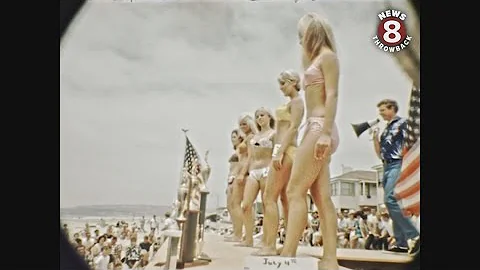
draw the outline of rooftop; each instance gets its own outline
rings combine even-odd
[[[331,181],[342,179],[349,179],[373,181],[375,181],[377,176],[377,172],[376,171],[368,170],[352,170],[331,178]]]

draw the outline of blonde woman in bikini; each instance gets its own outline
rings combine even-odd
[[[231,132],[231,141],[233,146],[234,152],[228,161],[230,166],[229,169],[228,184],[226,193],[227,197],[227,209],[231,217],[234,215],[232,214],[233,184],[234,180],[240,168],[239,160],[237,151],[238,145],[244,141],[243,133],[238,129],[236,129]],[[233,224],[234,226],[238,226],[238,222]],[[234,230],[235,232],[235,227]],[[233,231],[232,234],[233,236]]]
[[[295,257],[298,244],[307,220],[306,196],[309,189],[318,211],[320,220],[320,227],[324,242],[322,259],[319,263],[318,269],[327,270],[335,270],[339,269],[336,252],[337,234],[336,213],[331,198],[329,181],[330,177],[329,167],[330,157],[337,149],[339,142],[338,132],[334,121],[337,109],[339,74],[339,65],[331,26],[315,13],[309,13],[300,19],[298,26],[300,42],[303,48],[304,85],[306,106],[307,126],[303,139],[297,150],[290,179],[287,188],[287,195],[289,206],[289,213],[286,237],[283,249],[280,255],[287,257]]]
[[[232,187],[232,197],[231,204],[232,210],[233,236],[224,239],[228,242],[238,242],[242,241],[243,217],[243,212],[241,207],[241,203],[243,198],[245,186],[245,177],[246,172],[245,168],[248,168],[249,147],[247,146],[247,142],[253,137],[257,130],[255,122],[251,116],[247,114],[245,114],[239,117],[239,129],[245,139],[236,147],[236,153],[239,159],[238,164],[239,168],[237,174],[233,180]]]
[[[248,176],[246,180],[245,189],[242,203],[243,217],[245,229],[245,240],[236,246],[242,246],[253,247],[254,217],[252,210],[253,210],[253,204],[260,190],[262,198],[263,197],[266,179],[268,175],[270,164],[272,159],[273,145],[273,138],[275,134],[275,121],[271,113],[263,107],[255,111],[256,124],[259,131],[249,140],[245,140],[248,144],[248,166],[243,167],[238,177],[245,175],[248,167]]]
[[[275,143],[272,158],[272,162],[266,184],[263,200],[265,209],[263,222],[264,224],[265,246],[260,250],[253,253],[253,255],[262,256],[273,256],[277,255],[276,244],[276,238],[279,224],[278,203],[278,198],[281,197],[282,204],[285,218],[288,218],[288,205],[285,191],[290,175],[295,154],[298,130],[304,115],[304,103],[302,99],[299,95],[300,88],[300,77],[295,71],[287,70],[281,73],[278,78],[280,89],[284,96],[289,98],[290,102],[277,108],[275,112],[276,120],[276,130]]]

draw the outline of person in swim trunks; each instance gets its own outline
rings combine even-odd
[[[270,163],[272,159],[273,145],[273,138],[275,134],[275,121],[271,113],[266,108],[259,108],[255,113],[256,124],[258,131],[248,142],[248,151],[249,155],[248,160],[248,176],[246,180],[244,194],[242,203],[244,226],[245,224],[245,240],[236,246],[244,246],[253,247],[254,217],[252,212],[253,206],[259,192],[263,195],[265,184],[269,169]]]
[[[289,204],[289,212],[286,238],[280,255],[286,257],[295,257],[299,241],[307,220],[307,214],[306,197],[309,190],[318,210],[323,241],[323,256],[318,265],[318,270],[339,270],[336,251],[337,239],[337,221],[335,209],[330,195],[330,175],[329,166],[331,154],[335,152],[339,144],[339,137],[335,122],[338,98],[339,66],[333,34],[330,25],[316,13],[308,13],[299,20],[298,28],[300,43],[303,49],[302,58],[304,70],[304,84],[307,124],[306,130],[303,139],[296,152],[291,175],[287,187],[287,197]]]
[[[303,100],[299,94],[301,81],[298,73],[292,70],[287,70],[280,73],[278,78],[278,82],[283,95],[289,98],[290,102],[277,108],[275,112],[276,122],[276,128],[275,143],[272,156],[272,161],[267,180],[263,199],[264,207],[264,224],[265,246],[260,250],[251,254],[258,256],[273,256],[277,255],[276,246],[276,237],[278,229],[279,220],[278,207],[278,199],[280,196],[283,208],[284,217],[288,218],[288,205],[286,195],[286,187],[290,176],[295,154],[298,129],[302,121],[304,113],[304,104]],[[284,219],[287,227],[288,225],[288,219]]]

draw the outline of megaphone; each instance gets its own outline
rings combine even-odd
[[[367,130],[371,128],[380,122],[380,120],[379,119],[375,119],[369,121],[357,124],[351,124],[357,137],[360,137],[361,134]]]

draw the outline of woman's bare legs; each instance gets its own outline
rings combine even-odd
[[[278,229],[279,220],[278,209],[278,199],[283,189],[284,190],[290,176],[292,161],[286,156],[281,170],[277,171],[272,167],[271,167],[266,181],[264,197],[263,199],[264,203],[264,217],[263,221],[264,227],[264,245],[262,249],[252,254],[258,256],[273,256],[277,255],[276,246],[276,237]]]
[[[232,198],[233,188],[232,184],[231,184],[227,186],[227,190],[226,194],[227,198],[227,209],[230,215],[232,215]]]
[[[264,200],[265,193],[265,189],[267,177],[263,178],[259,181],[260,185],[260,190],[262,201],[262,205],[264,211],[265,208],[265,203],[264,205],[265,198]],[[261,242],[255,247],[259,248],[263,248],[266,244],[265,224],[263,221],[262,228],[262,233],[263,231]],[[253,213],[253,217],[255,220],[255,213]]]
[[[285,183],[285,185],[280,194],[280,199],[282,204],[284,221],[284,227],[286,228],[288,224],[288,211],[289,207],[287,195],[286,191],[287,185],[287,183]],[[290,178],[291,172],[291,168],[290,166],[290,170],[288,173],[288,179]],[[292,164],[293,166],[293,163]],[[288,180],[287,181],[288,183]]]
[[[243,232],[243,212],[241,207],[241,203],[243,198],[244,193],[245,185],[244,183],[240,183],[236,178],[233,183],[232,196],[231,202],[232,206],[232,211],[231,211],[233,227],[234,233],[233,231],[233,236],[230,240],[235,242],[239,242],[242,240]]]
[[[286,232],[286,237],[283,248],[280,255],[286,257],[295,257],[298,245],[306,224],[307,224],[307,206],[306,199],[308,190],[317,178],[321,169],[322,165],[319,161],[314,159],[314,147],[320,135],[321,130],[321,126],[312,122],[308,128],[301,144],[298,148],[293,164],[291,176],[287,186],[287,195],[289,206],[288,226]]]
[[[232,217],[232,199],[233,185],[231,184],[230,183],[227,187],[226,193],[227,199],[227,209],[230,216]]]
[[[319,263],[319,269],[331,270],[335,270],[339,269],[336,252],[337,244],[337,217],[334,205],[331,199],[330,188],[330,182],[329,161],[322,164],[323,165],[319,175],[315,182],[314,182],[310,188],[310,192],[313,200],[318,210],[320,222],[320,228],[322,233],[323,247],[323,255],[321,260]]]
[[[253,204],[257,196],[260,189],[260,183],[254,179],[249,176],[246,180],[245,188],[244,193],[242,204],[243,217],[243,221],[245,228],[245,240],[241,243],[237,246],[242,246],[253,247],[253,239],[254,223],[253,208]]]

